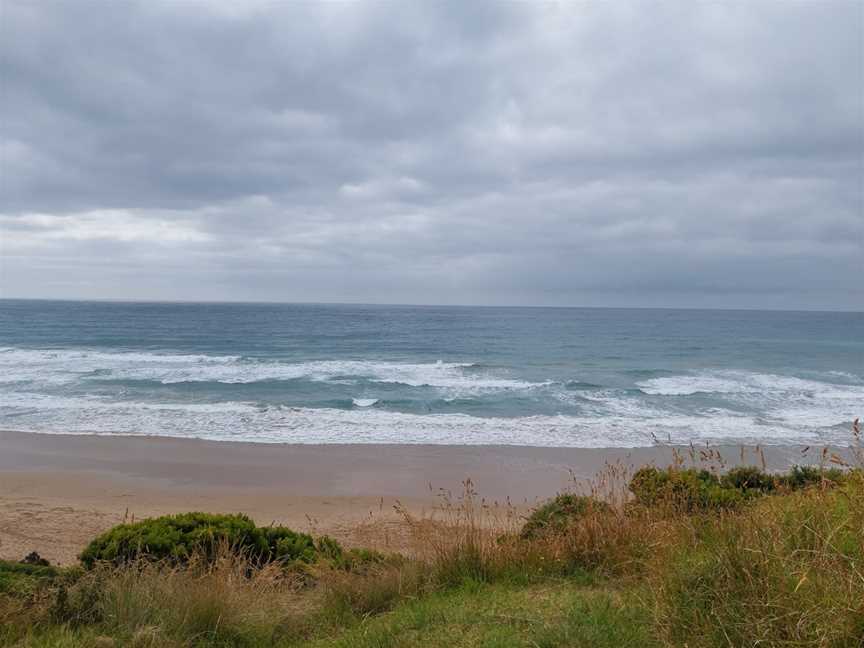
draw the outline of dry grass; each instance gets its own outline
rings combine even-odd
[[[653,613],[657,634],[670,645],[714,646],[864,646],[864,466],[859,425],[854,423],[852,445],[844,457],[823,448],[818,455],[818,468],[839,467],[848,471],[841,487],[829,479],[796,493],[781,487],[776,494],[762,497],[733,510],[694,511],[673,498],[649,507],[633,504],[624,488],[633,467],[612,464],[582,490],[604,499],[611,506],[590,508],[559,533],[523,540],[515,532],[521,519],[512,507],[490,506],[477,497],[469,481],[462,497],[445,499],[439,519],[414,519],[404,514],[419,546],[418,552],[431,565],[435,581],[449,586],[469,579],[486,582],[513,578],[531,581],[551,577],[586,575],[647,586],[650,594],[643,599]],[[676,455],[673,464],[723,472],[729,465],[717,451],[693,449]],[[755,460],[765,466],[763,450],[756,449]]]
[[[655,558],[649,583],[653,586],[657,626],[671,643],[686,641],[692,646],[740,645],[781,646],[864,646],[864,516],[864,484],[858,479],[835,491],[812,489],[806,492],[766,498],[744,513],[720,515],[695,527],[689,538],[685,535]]]
[[[287,612],[308,609],[313,600],[303,591],[305,579],[301,573],[286,573],[275,565],[256,568],[244,555],[233,553],[226,548],[220,551],[215,561],[195,559],[186,567],[142,561],[120,568],[103,564],[86,573],[73,584],[56,592],[49,604],[42,606],[40,624],[64,623],[74,627],[98,626],[102,632],[137,646],[158,646],[189,645],[191,639],[216,645],[254,646],[268,642]]]
[[[767,646],[864,647],[864,465],[858,420],[853,426],[853,443],[846,459],[824,449],[820,454],[820,466],[837,465],[849,472],[842,486],[826,481],[801,491],[762,498],[743,510],[710,515],[681,517],[675,524],[679,532],[674,542],[662,546],[651,561],[648,581],[652,589],[655,621],[659,633],[670,645],[707,646]]]
[[[327,564],[290,569],[274,565],[259,567],[225,547],[215,561],[195,560],[185,567],[140,562],[120,568],[102,565],[58,587],[36,591],[31,597],[0,597],[0,624],[5,625],[7,646],[93,646],[97,635],[107,635],[128,646],[288,646],[316,640],[322,645],[347,645],[339,637],[364,642],[380,630],[385,645],[399,645],[392,628],[450,618],[468,623],[458,610],[496,587],[535,588],[551,583],[586,586],[612,601],[626,601],[626,610],[602,621],[603,609],[589,606],[601,629],[615,623],[633,623],[632,636],[645,638],[644,624],[649,624],[653,642],[670,646],[808,646],[824,648],[864,646],[864,476],[858,442],[858,427],[849,459],[823,452],[824,462],[851,471],[840,486],[825,481],[807,489],[764,496],[731,510],[694,510],[673,499],[650,506],[633,503],[626,487],[634,467],[611,464],[590,484],[573,487],[607,503],[585,508],[562,528],[530,537],[522,537],[523,512],[508,503],[489,503],[480,498],[469,480],[458,497],[442,492],[440,504],[432,513],[417,518],[398,506],[402,521],[399,533],[411,541],[405,554],[348,566]],[[698,465],[721,472],[727,464],[715,451],[693,449],[675,458],[677,466]],[[531,638],[538,645],[567,645],[575,635],[548,633]]]

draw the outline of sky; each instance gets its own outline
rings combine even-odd
[[[864,2],[786,2],[370,2],[344,3],[91,0],[72,2],[1,0],[0,10],[0,296],[34,298],[753,308],[864,310]]]

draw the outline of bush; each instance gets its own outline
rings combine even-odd
[[[777,481],[784,486],[792,490],[796,490],[826,482],[841,483],[844,479],[844,472],[837,468],[833,468],[827,469],[814,466],[799,466],[795,465],[789,472],[779,476]]]
[[[842,484],[850,473],[836,468],[828,469],[804,466],[794,466],[789,472],[776,475],[766,473],[754,466],[735,467],[720,477],[706,470],[646,467],[636,471],[629,484],[629,489],[635,497],[636,501],[645,506],[670,505],[687,512],[708,509],[727,509],[734,508],[753,498],[774,492],[779,486],[793,491],[817,484]]]
[[[58,569],[45,565],[37,565],[21,562],[17,563],[8,561],[0,560],[0,594],[25,595],[30,595],[43,585],[51,582],[58,574]]]
[[[389,560],[385,555],[375,550],[359,548],[344,550],[336,540],[328,536],[322,536],[316,541],[315,546],[320,556],[327,559],[331,566],[341,570],[355,572],[362,572],[376,565],[381,565]],[[391,557],[391,561],[395,559],[399,561],[397,557]]]
[[[560,494],[536,509],[530,514],[522,528],[520,535],[524,539],[530,539],[545,533],[560,533],[567,530],[576,521],[592,511],[609,511],[609,506],[604,502],[590,497],[567,494]]]
[[[283,527],[257,527],[250,518],[242,514],[230,515],[209,514],[196,512],[161,517],[117,526],[93,540],[81,554],[80,561],[90,569],[96,562],[105,561],[118,565],[124,564],[143,558],[179,564],[187,562],[193,554],[212,559],[220,547],[227,547],[236,552],[244,554],[253,565],[261,565],[274,561],[312,563],[320,553],[311,536]],[[335,551],[339,544],[328,538],[328,551]]]
[[[646,506],[671,505],[684,511],[691,512],[696,510],[712,508],[723,509],[736,507],[744,501],[751,491],[723,486],[716,475],[706,470],[669,468],[661,470],[651,466],[638,470],[630,481],[629,488],[639,503]]]
[[[752,490],[759,491],[764,493],[773,491],[776,487],[776,480],[774,476],[765,473],[755,466],[740,466],[730,470],[720,478],[720,483],[722,487],[745,491]]]

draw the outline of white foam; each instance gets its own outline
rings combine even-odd
[[[576,447],[640,447],[653,445],[655,439],[677,443],[822,443],[849,444],[849,434],[843,430],[817,431],[718,410],[707,416],[674,415],[626,418],[586,416],[539,415],[513,418],[472,416],[465,414],[410,414],[371,408],[347,410],[257,406],[251,403],[233,402],[214,404],[127,404],[90,398],[65,398],[20,393],[13,396],[0,394],[0,411],[4,428],[80,434],[85,433],[174,436],[224,440],[301,443],[499,444]]]
[[[697,374],[657,378],[638,383],[642,391],[649,395],[674,396],[684,396],[702,393],[718,395],[731,405],[738,405],[757,411],[762,419],[791,429],[804,430],[844,425],[864,414],[864,385],[838,384],[781,375],[738,371],[718,371]]]
[[[711,374],[700,374],[694,376],[686,375],[678,376],[660,377],[638,382],[637,386],[645,393],[651,395],[677,396],[690,395],[702,392],[711,393],[733,393],[740,390],[742,386],[740,381]]]
[[[653,436],[680,442],[701,441],[812,443],[829,440],[833,443],[848,443],[848,423],[864,413],[864,384],[849,384],[847,377],[829,382],[768,373],[722,370],[655,378],[638,383],[643,394],[611,389],[568,391],[560,384],[520,380],[466,363],[444,362],[415,363],[378,360],[320,360],[294,363],[245,359],[234,355],[188,355],[152,352],[107,353],[78,350],[29,350],[5,348],[0,352],[0,427],[49,431],[142,434],[301,443],[492,443],[588,447],[651,445]],[[213,381],[231,383],[300,379],[333,383],[390,383],[438,389],[434,397],[450,402],[513,391],[522,399],[527,395],[557,398],[568,414],[513,417],[481,417],[455,413],[410,414],[388,411],[372,398],[354,398],[351,410],[272,407],[243,402],[195,403],[126,402],[96,395],[96,382],[107,378],[171,383]],[[709,403],[699,397],[694,394],[713,394]],[[375,393],[375,388],[359,389],[353,393]],[[87,397],[69,395],[83,391],[95,394]]]
[[[33,382],[44,384],[68,384],[91,377],[120,376],[127,371],[135,371],[170,374],[183,371],[185,367],[197,367],[199,371],[224,371],[224,367],[240,362],[239,355],[215,356],[195,354],[144,353],[140,352],[116,353],[65,349],[51,350],[36,350],[5,348],[0,353],[0,383]]]
[[[842,379],[842,380],[847,381],[858,384],[861,384],[864,380],[861,375],[857,375],[849,372],[841,371],[827,371],[826,375]]]
[[[230,384],[240,384],[264,381],[303,379],[341,383],[362,380],[374,382],[436,387],[462,392],[529,389],[550,383],[537,383],[497,376],[487,372],[466,371],[473,364],[448,362],[418,363],[370,360],[326,360],[291,363],[274,361],[247,360],[237,356],[184,355],[152,353],[107,353],[72,350],[13,350],[0,351],[0,383],[35,382],[46,384],[64,384],[93,379],[145,380],[169,384],[188,382],[216,382]]]
[[[847,398],[864,399],[864,386],[858,385],[838,384],[782,375],[728,370],[654,378],[636,383],[645,394],[676,396],[704,393],[725,394],[755,394],[759,395],[788,394],[805,394],[817,398]]]

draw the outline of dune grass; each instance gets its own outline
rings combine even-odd
[[[637,604],[631,604],[620,594],[608,588],[588,588],[563,581],[529,585],[508,583],[486,584],[468,580],[458,586],[402,603],[390,613],[361,620],[345,633],[312,641],[309,645],[324,648],[379,648],[385,646],[415,647],[480,646],[543,646],[628,647],[659,645],[650,635],[650,618],[647,610]]]
[[[532,646],[639,647],[661,645],[651,634],[651,620],[647,609],[629,601],[626,596],[605,588],[590,589],[559,582],[525,586],[504,583],[488,584],[467,581],[458,587],[435,592],[423,597],[404,600],[388,612],[371,616],[318,618],[313,622],[301,615],[280,617],[276,623],[258,617],[238,626],[235,618],[225,618],[217,625],[213,608],[201,629],[189,623],[181,636],[165,625],[141,625],[133,632],[106,627],[55,625],[23,635],[15,645],[31,647],[90,646],[244,646],[251,647],[303,645],[324,648],[351,648],[480,646],[487,647]],[[224,623],[224,630],[215,629]]]
[[[469,482],[460,498],[446,498],[433,517],[416,518],[403,511],[404,523],[415,539],[413,552],[404,556],[354,552],[351,559],[265,563],[226,545],[183,560],[150,560],[143,554],[123,564],[101,562],[88,569],[63,570],[0,563],[0,645],[22,647],[213,647],[316,646],[320,647],[521,646],[687,646],[691,648],[729,646],[849,648],[864,645],[864,471],[848,464],[837,470],[794,470],[785,475],[767,475],[758,469],[703,472],[677,463],[668,469],[643,472],[636,481],[619,466],[610,466],[594,483],[590,500],[564,495],[543,505],[527,522],[512,507],[491,505],[480,499]]]

